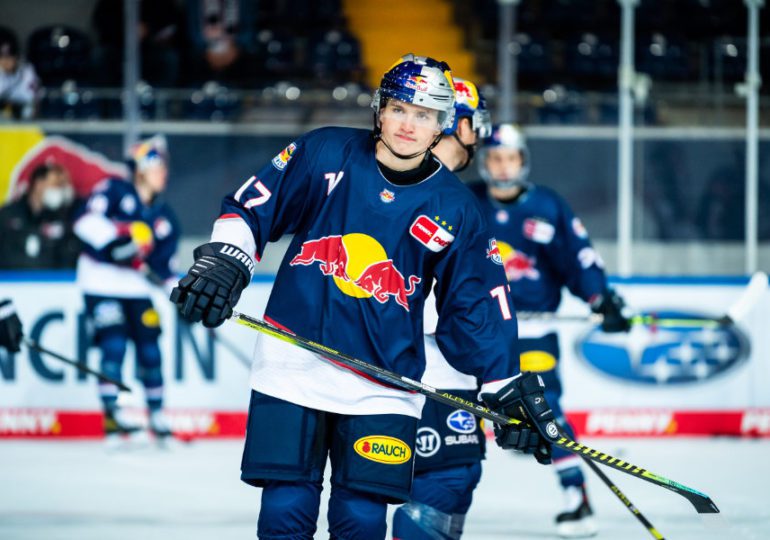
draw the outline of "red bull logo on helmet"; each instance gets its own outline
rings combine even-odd
[[[405,85],[408,88],[413,89],[417,91],[424,92],[428,91],[429,87],[428,79],[421,75],[413,75],[406,80]]]
[[[458,103],[465,103],[470,108],[475,110],[478,106],[479,102],[479,94],[477,88],[472,82],[459,79],[455,79],[454,84],[456,92],[456,99]]]
[[[530,257],[521,251],[515,249],[507,243],[501,241],[497,241],[497,245],[503,262],[503,265],[508,281],[518,281],[522,279],[536,280],[540,279],[540,273],[536,266],[536,259],[534,256]]]
[[[400,306],[409,311],[408,297],[412,295],[421,281],[420,277],[413,275],[406,278],[387,255],[383,247],[372,237],[358,232],[344,235],[331,235],[303,242],[299,253],[293,257],[289,264],[293,266],[310,266],[318,262],[322,275],[331,277],[336,285],[344,294],[358,298],[373,298],[381,304],[387,303],[391,298]]]

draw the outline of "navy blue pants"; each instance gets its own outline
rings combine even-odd
[[[395,414],[369,415],[342,415],[308,408],[257,392],[252,390],[240,479],[249,484],[263,488],[258,528],[258,538],[299,540],[312,539],[316,529],[325,464],[328,456],[332,469],[328,520],[331,537],[347,540],[371,540],[386,537],[386,504],[406,502],[411,491],[414,444],[417,419]]]
[[[85,295],[86,312],[93,330],[93,341],[101,350],[101,371],[116,380],[122,381],[122,366],[129,338],[133,341],[136,352],[137,376],[145,387],[148,405],[152,409],[160,408],[162,404],[163,381],[161,366],[161,356],[158,341],[161,332],[159,316],[149,298],[131,299],[90,295]],[[109,383],[99,383],[100,395],[106,409],[114,408],[118,390],[116,386]]]

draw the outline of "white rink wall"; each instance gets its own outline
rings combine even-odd
[[[770,361],[770,335],[765,328],[770,316],[770,294],[766,291],[730,339],[701,332],[696,334],[638,326],[628,335],[602,335],[583,322],[558,323],[562,351],[561,368],[565,389],[563,404],[580,430],[595,435],[705,434],[709,433],[770,435]],[[227,414],[241,422],[248,402],[248,361],[256,335],[252,330],[230,323],[215,330],[220,340],[212,340],[209,332],[198,324],[191,333],[178,323],[173,308],[159,290],[154,300],[161,316],[166,402],[170,412],[187,411],[184,422],[202,424],[188,429],[213,435],[238,435],[240,427],[212,428],[210,414]],[[30,424],[49,422],[48,429],[63,435],[73,434],[54,416],[59,412],[97,414],[100,408],[95,382],[56,360],[25,349],[13,358],[0,352],[0,435],[23,435]],[[81,296],[70,275],[39,274],[33,281],[11,273],[0,279],[0,297],[10,297],[15,302],[27,335],[45,347],[74,359],[86,351],[87,337]],[[695,315],[720,316],[742,292],[746,281],[736,278],[646,279],[618,281],[616,287],[635,311],[675,311],[681,316]],[[262,316],[272,283],[270,276],[258,276],[242,297],[238,310],[253,316]],[[140,408],[144,402],[141,386],[133,377],[134,364],[130,347],[124,366],[124,379],[135,391],[120,398],[125,405]],[[588,333],[588,342],[611,352],[612,361],[580,353]],[[588,314],[584,303],[567,296],[561,312],[565,314]],[[616,366],[625,361],[636,375],[614,376],[600,365]],[[99,368],[98,349],[89,348],[86,356],[89,366]],[[657,350],[668,362],[649,361]],[[521,334],[533,331],[529,323],[521,323]],[[683,372],[693,380],[675,382]],[[539,325],[537,333],[548,329]]]

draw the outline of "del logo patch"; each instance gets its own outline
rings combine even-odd
[[[543,244],[547,244],[551,242],[555,233],[555,227],[550,223],[544,220],[537,218],[529,218],[524,221],[523,228],[523,233],[525,237],[535,242]]]
[[[414,221],[409,230],[411,236],[433,252],[438,252],[444,249],[454,240],[455,236],[445,229],[438,223],[425,215],[421,215]]]
[[[277,169],[282,171],[287,165],[293,154],[296,149],[296,143],[291,143],[283,150],[276,156],[272,160],[272,164]]]
[[[407,444],[396,438],[387,436],[375,435],[360,438],[353,445],[355,452],[366,459],[380,463],[391,465],[396,465],[408,462],[411,457],[411,449]]]

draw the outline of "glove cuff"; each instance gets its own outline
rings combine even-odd
[[[229,264],[237,269],[240,273],[243,279],[242,286],[245,287],[249,284],[255,267],[255,263],[247,253],[235,245],[219,242],[211,242],[197,247],[193,253],[195,260],[204,256],[209,256],[214,257]]]

